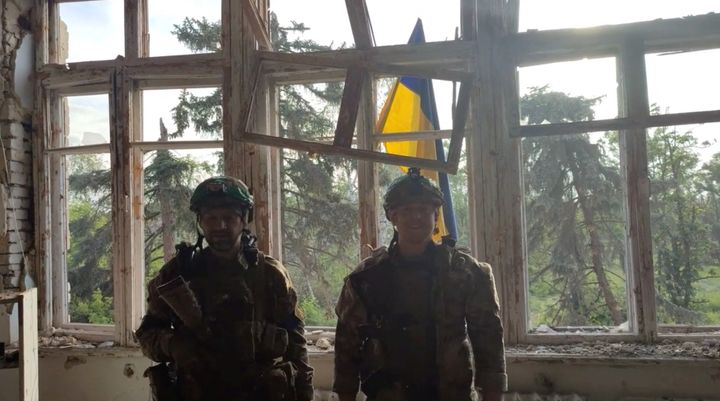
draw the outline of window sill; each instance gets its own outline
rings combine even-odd
[[[641,363],[639,364],[656,363],[660,361],[673,361],[679,363],[696,363],[704,361],[713,366],[720,364],[720,337],[698,341],[674,341],[667,339],[655,344],[646,344],[634,342],[613,342],[590,340],[584,342],[564,344],[529,344],[506,346],[506,357],[509,362],[538,361],[559,361],[579,363],[626,364]],[[112,341],[98,342],[81,341],[71,336],[62,336],[60,341],[48,341],[59,337],[41,337],[40,355],[67,354],[134,357],[143,355],[139,347],[117,347]],[[319,347],[315,345],[320,337],[329,337],[326,332],[322,334],[310,332],[305,336],[309,339],[308,352],[314,360],[334,360],[334,348],[329,344]]]
[[[519,345],[506,347],[508,355],[519,355],[528,356],[573,358],[578,357],[584,359],[605,359],[652,360],[661,359],[666,360],[670,359],[677,360],[720,360],[720,338],[715,339],[706,339],[702,341],[675,341],[667,340],[654,344],[646,344],[634,342],[622,342],[588,341],[579,343],[543,345]]]
[[[107,357],[121,358],[144,357],[144,356],[139,348],[129,347],[121,347],[117,346],[105,347],[100,348],[96,347],[90,348],[73,346],[53,347],[47,347],[41,346],[39,349],[39,354],[40,358],[58,356],[84,356]]]

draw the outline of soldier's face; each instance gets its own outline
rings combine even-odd
[[[414,202],[399,206],[389,211],[388,215],[391,221],[397,230],[401,241],[407,241],[417,243],[423,243],[431,240],[438,216],[438,208],[434,205],[430,203],[420,202]]]
[[[208,243],[213,250],[220,252],[227,252],[239,247],[241,233],[245,226],[245,222],[235,209],[230,207],[216,207],[212,208],[202,208],[200,211],[199,224]]]

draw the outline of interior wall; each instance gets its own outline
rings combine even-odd
[[[0,289],[19,288],[23,267],[32,273],[32,258],[28,257],[23,264],[23,255],[31,254],[33,246],[32,173],[33,167],[31,149],[32,112],[34,51],[30,33],[32,0],[0,0],[0,103],[0,133],[5,157],[0,165],[0,243]]]
[[[543,357],[508,355],[508,372],[511,392],[527,394],[578,394],[582,399],[602,401],[679,399],[712,401],[720,399],[720,361],[631,359],[547,358]],[[150,401],[148,384],[142,373],[151,363],[136,350],[120,349],[93,350],[54,350],[41,350],[40,369],[40,399],[52,401]],[[309,360],[316,370],[314,383],[317,391],[317,399],[327,399],[333,372],[332,353],[312,353]],[[0,401],[17,401],[18,378],[16,369],[0,371]]]

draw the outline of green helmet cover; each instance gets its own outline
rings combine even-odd
[[[427,178],[421,175],[419,168],[409,168],[408,173],[394,180],[390,185],[383,199],[383,206],[386,213],[395,207],[414,202],[423,202],[430,203],[438,207],[444,205],[444,198],[442,193],[438,187]]]
[[[208,179],[200,183],[193,192],[190,202],[190,210],[197,214],[202,207],[235,207],[241,210],[243,215],[252,211],[254,204],[253,198],[248,189],[247,185],[237,178],[226,176],[216,176]]]

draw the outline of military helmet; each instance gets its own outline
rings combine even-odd
[[[394,180],[390,185],[383,199],[383,206],[386,213],[393,208],[412,202],[424,202],[431,203],[437,207],[444,205],[444,198],[442,193],[438,187],[427,178],[421,175],[419,168],[409,168],[408,173]]]
[[[200,183],[193,192],[190,202],[190,210],[198,214],[201,207],[236,207],[242,211],[243,217],[247,213],[251,216],[254,203],[253,198],[249,191],[247,185],[237,178],[226,176],[217,176],[208,179]]]

